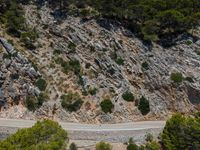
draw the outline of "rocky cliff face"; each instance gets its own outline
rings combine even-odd
[[[29,25],[35,28],[38,32],[39,37],[36,44],[39,45],[35,51],[28,51],[34,60],[40,70],[41,74],[47,79],[48,83],[47,91],[49,94],[49,101],[44,103],[42,107],[35,112],[32,117],[40,118],[49,117],[68,121],[93,123],[102,122],[127,122],[132,120],[163,119],[174,112],[190,113],[199,109],[200,99],[200,56],[198,55],[200,50],[200,40],[194,40],[185,36],[177,45],[169,48],[164,48],[156,44],[150,48],[146,46],[129,31],[123,28],[120,24],[116,25],[104,20],[96,21],[94,20],[84,21],[80,18],[69,16],[61,21],[51,15],[51,10],[44,6],[38,11],[35,6],[29,5],[24,8],[26,12],[26,18]],[[13,90],[22,91],[26,91],[21,99],[25,97],[27,93],[36,94],[39,92],[33,87],[32,83],[38,75],[36,71],[32,68],[25,58],[19,54],[11,59],[2,59],[0,74],[0,80],[2,84],[0,90],[0,102],[2,94],[6,92],[8,96],[3,96],[5,101],[9,101],[9,97],[18,96]],[[79,111],[71,113],[62,109],[60,102],[60,96],[70,91],[78,92],[84,101],[83,105]],[[60,58],[66,61],[77,59],[81,65],[81,78],[72,73],[64,74],[62,67],[54,61]],[[141,96],[145,96],[148,100],[150,104],[150,113],[144,117],[137,108],[137,101]],[[111,99],[115,106],[112,114],[106,114],[102,112],[99,105],[102,100],[108,97]],[[17,80],[7,79],[5,84],[5,78],[9,78],[7,74],[10,69],[12,73],[26,74],[27,80]],[[175,83],[169,78],[172,72],[180,72],[188,80],[184,80],[180,83]],[[127,102],[122,99],[122,94],[127,91],[131,91],[134,94],[135,102]],[[83,93],[92,89],[96,89],[96,93],[92,95]],[[26,117],[26,113],[21,116]]]

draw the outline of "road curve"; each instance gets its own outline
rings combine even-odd
[[[165,123],[165,121],[142,121],[140,122],[121,123],[117,124],[101,124],[97,125],[89,124],[75,123],[59,122],[63,129],[70,131],[98,131],[96,132],[104,131],[102,132],[109,131],[136,131],[150,129],[161,129],[164,127]],[[8,119],[0,118],[0,126],[2,127],[25,128],[30,127],[34,125],[36,121],[30,120],[12,119]]]

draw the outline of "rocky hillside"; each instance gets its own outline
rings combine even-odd
[[[11,53],[3,48],[0,52],[0,101],[1,109],[0,116],[6,117],[25,118],[53,118],[59,120],[78,122],[96,123],[101,122],[126,122],[134,120],[146,120],[163,119],[174,112],[191,113],[199,109],[200,99],[200,40],[185,36],[181,36],[176,46],[168,48],[164,48],[154,43],[151,47],[145,45],[128,30],[124,28],[118,23],[113,23],[104,19],[96,20],[92,19],[85,21],[78,17],[68,16],[65,18],[59,18],[46,5],[39,9],[34,5],[24,5],[26,22],[37,31],[38,37],[34,44],[36,48],[35,50],[29,50],[23,47],[18,39],[14,39],[2,33],[1,45],[14,49],[2,38],[13,39],[15,47],[20,47],[24,55],[19,54],[4,57]],[[35,85],[36,80],[39,78],[40,74],[44,77],[48,84],[45,92],[48,94],[48,101],[44,102],[42,106],[32,112],[26,109],[24,101],[28,95],[39,95],[40,91]],[[64,104],[60,102],[70,93],[76,97],[71,96],[72,99],[79,99],[80,103],[76,105],[75,111],[68,111],[71,109],[63,109]],[[101,102],[106,99],[110,99],[113,105],[111,113],[106,113],[101,110]],[[145,99],[149,104],[150,113],[141,111],[141,99]],[[39,72],[35,71],[30,62],[27,58],[31,59],[37,67]],[[197,37],[200,37],[200,33],[197,29],[195,33]]]

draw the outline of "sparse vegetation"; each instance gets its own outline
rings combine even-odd
[[[114,108],[114,105],[110,99],[107,99],[103,100],[100,104],[102,111],[106,113],[112,113],[112,109]]]
[[[130,91],[126,91],[126,92],[122,94],[122,97],[124,100],[129,102],[134,101],[134,97],[132,93]]]
[[[66,94],[61,96],[61,104],[63,108],[67,111],[74,112],[74,111],[78,111],[81,107],[83,103],[83,101],[81,99],[79,94],[78,93],[74,93],[70,92]]]
[[[181,83],[183,80],[184,79],[182,73],[176,72],[178,73],[171,73],[171,80],[175,83]]]
[[[39,109],[46,100],[47,102],[48,96],[46,93],[40,93],[39,96],[35,97],[37,96],[32,96],[30,95],[26,97],[26,99],[25,104],[29,111],[35,111],[38,107]]]
[[[140,99],[138,107],[139,110],[141,111],[142,115],[147,115],[150,111],[149,101],[148,101],[143,95]]]

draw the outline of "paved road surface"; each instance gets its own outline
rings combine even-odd
[[[134,131],[150,129],[161,129],[164,127],[165,123],[165,121],[144,121],[140,122],[123,123],[117,124],[109,124],[93,125],[89,124],[73,123],[59,122],[59,123],[65,130],[72,131],[98,131],[96,132],[103,131]],[[21,128],[25,128],[33,126],[36,121],[30,120],[26,120],[10,119],[6,119],[0,118],[0,126],[3,127],[10,127]]]

